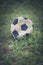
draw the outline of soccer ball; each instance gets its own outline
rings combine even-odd
[[[16,18],[13,22],[12,24],[11,22],[11,34],[12,34],[14,38],[20,38],[27,34],[28,34],[32,33],[33,29],[33,24],[31,20],[27,18],[21,17]]]

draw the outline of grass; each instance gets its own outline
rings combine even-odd
[[[24,0],[26,1],[22,0],[23,1],[20,0],[16,1],[18,0],[13,1],[15,0],[9,1],[11,0],[7,1],[0,1],[1,2],[0,5],[0,65],[43,65],[43,49],[42,51],[43,47],[43,39],[42,41],[43,35],[43,31],[42,33],[43,29],[43,14],[42,16],[43,12],[43,1],[37,0],[39,1],[35,0],[31,1],[33,0]],[[11,24],[16,17],[19,17],[17,16],[21,16],[30,18],[33,22],[34,26],[34,30],[33,33],[28,36],[29,37],[24,36],[24,38],[19,40],[13,38],[10,32],[10,28]]]

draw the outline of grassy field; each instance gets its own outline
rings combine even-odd
[[[41,0],[0,0],[0,65],[43,65],[43,39],[42,41],[43,35],[43,1]],[[16,17],[17,17],[20,16],[27,17],[31,19],[34,25],[34,29],[33,33],[28,36],[29,37],[24,36],[24,38],[19,40],[13,38],[10,31],[11,24]]]

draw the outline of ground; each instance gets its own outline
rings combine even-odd
[[[24,0],[26,1],[22,0],[13,0],[9,1],[11,0],[4,1],[6,0],[1,1],[3,0],[0,0],[0,65],[43,65],[43,39],[42,41],[43,35],[43,1],[41,0]],[[32,21],[34,25],[34,31],[33,31],[31,35],[30,33],[30,35],[26,37],[25,35],[24,38],[19,40],[13,38],[10,32],[10,28],[11,24],[16,17],[19,17],[17,16],[22,16],[28,18],[30,18]]]

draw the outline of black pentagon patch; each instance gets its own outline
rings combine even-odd
[[[29,35],[29,33],[26,33],[27,38]]]
[[[24,18],[26,20],[29,18]]]
[[[24,25],[21,25],[21,30],[22,30],[26,31],[28,27],[26,24],[22,24]]]
[[[18,19],[15,19],[13,23],[15,26],[18,22]]]
[[[34,25],[32,25],[32,26],[34,30]]]
[[[18,32],[15,30],[14,29],[13,34],[16,38],[18,36]]]

